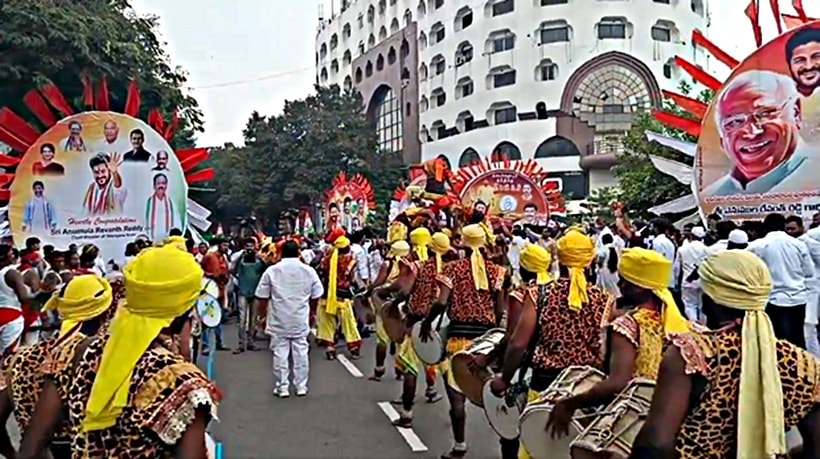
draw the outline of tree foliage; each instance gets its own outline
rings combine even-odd
[[[174,143],[175,147],[192,146],[195,132],[202,130],[202,114],[195,99],[185,94],[181,89],[186,82],[186,75],[181,69],[172,67],[163,48],[165,44],[157,37],[156,30],[158,20],[157,16],[139,15],[132,10],[129,0],[93,0],[71,1],[37,0],[7,0],[2,15],[2,34],[0,44],[0,106],[8,106],[35,124],[37,120],[24,108],[22,97],[28,91],[50,81],[56,84],[75,107],[82,107],[83,88],[80,77],[85,73],[95,81],[107,75],[112,110],[120,111],[124,107],[128,84],[131,78],[136,78],[140,85],[142,106],[141,118],[145,119],[150,108],[159,108],[168,120],[174,109],[179,109],[180,123]]]
[[[340,170],[349,174],[362,173],[370,180],[378,203],[387,203],[392,190],[404,175],[405,170],[398,155],[388,154],[378,151],[375,130],[362,112],[362,99],[358,92],[341,90],[336,85],[329,87],[316,87],[315,92],[304,99],[286,102],[281,115],[266,117],[254,112],[248,121],[244,133],[245,145],[239,148],[230,146],[213,151],[210,166],[216,168],[217,178],[211,185],[219,190],[219,195],[212,204],[222,218],[252,213],[260,217],[278,215],[280,211],[294,207],[307,207],[323,200],[324,193]]]
[[[635,215],[645,214],[650,207],[677,198],[690,191],[688,187],[656,169],[649,158],[650,155],[663,157],[691,164],[693,160],[680,153],[650,141],[645,137],[645,132],[650,131],[690,142],[698,142],[696,138],[680,130],[668,127],[655,120],[649,112],[638,115],[630,130],[623,139],[625,151],[619,158],[613,170],[618,182],[621,202]],[[667,98],[663,104],[663,110],[685,117],[694,118]],[[695,97],[700,101],[708,104],[714,95],[712,90],[703,90]],[[680,94],[689,95],[692,91],[692,87],[682,81],[679,90]]]

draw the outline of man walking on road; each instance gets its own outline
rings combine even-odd
[[[239,319],[238,330],[239,346],[233,353],[238,354],[248,350],[254,351],[258,350],[253,343],[253,338],[257,316],[254,306],[255,292],[265,268],[265,264],[258,256],[256,252],[256,242],[254,238],[249,238],[244,241],[244,248],[233,267],[232,271],[236,277],[238,285],[238,293]]]
[[[282,247],[280,261],[265,271],[255,293],[261,311],[267,311],[266,333],[272,337],[270,347],[273,353],[273,369],[275,380],[274,396],[285,398],[290,395],[290,379],[292,375],[297,397],[307,396],[308,390],[309,364],[308,351],[309,318],[311,307],[315,308],[324,291],[321,281],[315,271],[299,259],[299,247],[295,241],[286,241]],[[289,361],[292,357],[292,373],[289,367]]]

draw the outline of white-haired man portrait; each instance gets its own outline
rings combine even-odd
[[[715,120],[722,148],[734,165],[728,173],[704,189],[705,196],[726,196],[738,194],[754,194],[807,190],[814,181],[812,177],[815,158],[810,146],[801,136],[802,111],[801,98],[793,80],[789,76],[767,71],[754,70],[740,74],[726,85],[719,95],[716,104]]]

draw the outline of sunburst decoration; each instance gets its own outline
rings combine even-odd
[[[407,199],[407,191],[408,187],[424,187],[426,182],[426,175],[423,169],[419,167],[411,167],[408,172],[408,179],[406,183],[401,183],[394,189],[391,200],[401,202]]]
[[[328,203],[333,200],[336,193],[343,194],[349,193],[356,194],[356,198],[365,198],[368,209],[375,209],[376,205],[374,191],[368,179],[360,174],[356,174],[349,178],[342,170],[333,180],[330,187],[326,193],[326,198]]]
[[[58,115],[63,118],[87,111],[110,111],[109,94],[106,77],[101,78],[95,90],[90,77],[84,74],[81,78],[83,85],[83,100],[84,110],[76,110],[68,101],[62,92],[55,84],[50,82],[30,91],[24,95],[23,100],[27,108],[44,126],[45,130],[41,131],[7,107],[0,108],[0,141],[8,145],[12,150],[8,153],[0,154],[0,168],[4,168],[4,173],[0,173],[0,206],[7,210],[11,192],[10,187],[13,181],[16,168],[25,153],[38,139],[43,133],[59,122]],[[203,148],[173,149],[183,169],[187,184],[193,184],[211,180],[216,176],[213,168],[205,168],[197,171],[193,170],[210,156],[207,148]],[[158,108],[153,108],[148,112],[147,123],[169,143],[172,139],[179,125],[179,118],[176,109],[167,123]],[[130,81],[126,102],[122,113],[137,119],[141,105],[139,85],[135,79]],[[192,223],[197,221],[206,222],[210,212],[198,205],[206,214],[191,215]]]
[[[512,161],[507,159],[493,161],[491,157],[469,166],[460,168],[453,175],[452,186],[448,191],[449,196],[456,202],[461,203],[462,196],[469,184],[479,177],[493,171],[504,171],[524,175],[539,187],[543,194],[551,212],[562,212],[564,201],[556,179],[548,177],[548,173],[533,159]]]

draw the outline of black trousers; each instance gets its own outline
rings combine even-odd
[[[806,304],[786,307],[768,303],[766,307],[766,312],[771,321],[775,335],[778,339],[785,340],[805,350],[806,346],[804,331],[804,327]]]

